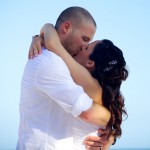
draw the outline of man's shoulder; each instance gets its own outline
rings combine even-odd
[[[45,62],[50,63],[54,63],[52,64],[57,63],[59,62],[60,64],[62,61],[62,59],[54,53],[44,48],[42,48],[42,53],[30,60],[31,61],[38,63],[40,63],[40,64]]]
[[[62,61],[61,57],[60,57],[54,53],[44,48],[44,50],[42,47],[42,52],[43,56],[48,57],[52,59],[56,59],[60,61]],[[41,56],[42,56],[42,55],[41,54]]]
[[[50,51],[49,51],[46,49],[42,48],[42,53],[40,54],[36,57],[28,61],[27,66],[26,64],[26,68],[35,68],[30,70],[32,70],[37,71],[35,70],[40,70],[44,72],[60,72],[70,74],[70,72],[67,66],[64,61],[63,61],[61,57],[60,57],[54,53]]]
[[[66,70],[70,72],[67,66],[61,57],[50,51],[46,49],[42,49],[41,59],[40,57],[39,60],[40,58],[42,62],[43,60],[43,64],[45,61],[45,65],[49,66],[50,68],[50,66],[56,69],[57,70],[61,70],[62,71]]]

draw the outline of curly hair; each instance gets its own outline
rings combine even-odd
[[[127,113],[125,109],[124,98],[120,90],[122,82],[123,81],[125,81],[128,76],[128,70],[125,68],[126,64],[122,51],[117,47],[109,40],[104,39],[106,40],[102,40],[102,42],[97,44],[94,49],[92,54],[90,55],[90,59],[94,61],[95,63],[95,69],[93,73],[92,74],[93,77],[97,79],[99,83],[102,87],[103,91],[102,99],[103,105],[104,106],[111,112],[111,117],[109,122],[107,126],[110,130],[110,134],[115,136],[116,137],[120,137],[122,133],[121,124],[123,119],[123,115],[127,115]]]

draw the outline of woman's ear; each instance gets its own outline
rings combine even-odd
[[[88,71],[93,72],[95,69],[95,62],[91,60],[88,60],[86,64],[86,67]]]
[[[90,68],[90,67],[93,68],[95,66],[95,62],[91,60],[88,60],[86,66]]]

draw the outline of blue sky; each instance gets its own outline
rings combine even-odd
[[[1,93],[0,100],[0,149],[11,148],[15,148],[18,136],[19,112],[20,83],[27,57],[28,51],[32,37],[32,35],[38,34],[43,24],[50,22],[54,24],[60,12],[66,8],[72,6],[80,6],[86,8],[94,17],[97,23],[97,31],[93,40],[106,38],[113,41],[117,46],[121,48],[124,53],[128,67],[130,71],[129,77],[126,82],[123,83],[122,92],[125,98],[125,102],[127,110],[129,116],[127,120],[123,122],[122,129],[123,127],[123,135],[112,148],[150,148],[150,143],[149,139],[150,131],[150,105],[149,91],[150,81],[150,51],[150,0],[100,0],[96,1],[74,0],[56,0],[53,2],[46,0],[39,1],[35,0],[5,0],[4,2],[0,1],[0,48],[1,46],[0,65],[1,70],[0,77],[0,89]]]

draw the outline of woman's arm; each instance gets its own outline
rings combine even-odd
[[[41,30],[41,35],[44,36],[45,45],[47,49],[55,53],[61,57],[64,61],[68,67],[75,82],[83,87],[85,92],[93,99],[93,101],[98,103],[102,105],[102,90],[98,83],[91,75],[88,70],[75,61],[71,56],[64,48],[61,43],[58,35],[53,25],[49,24],[45,24]]]

